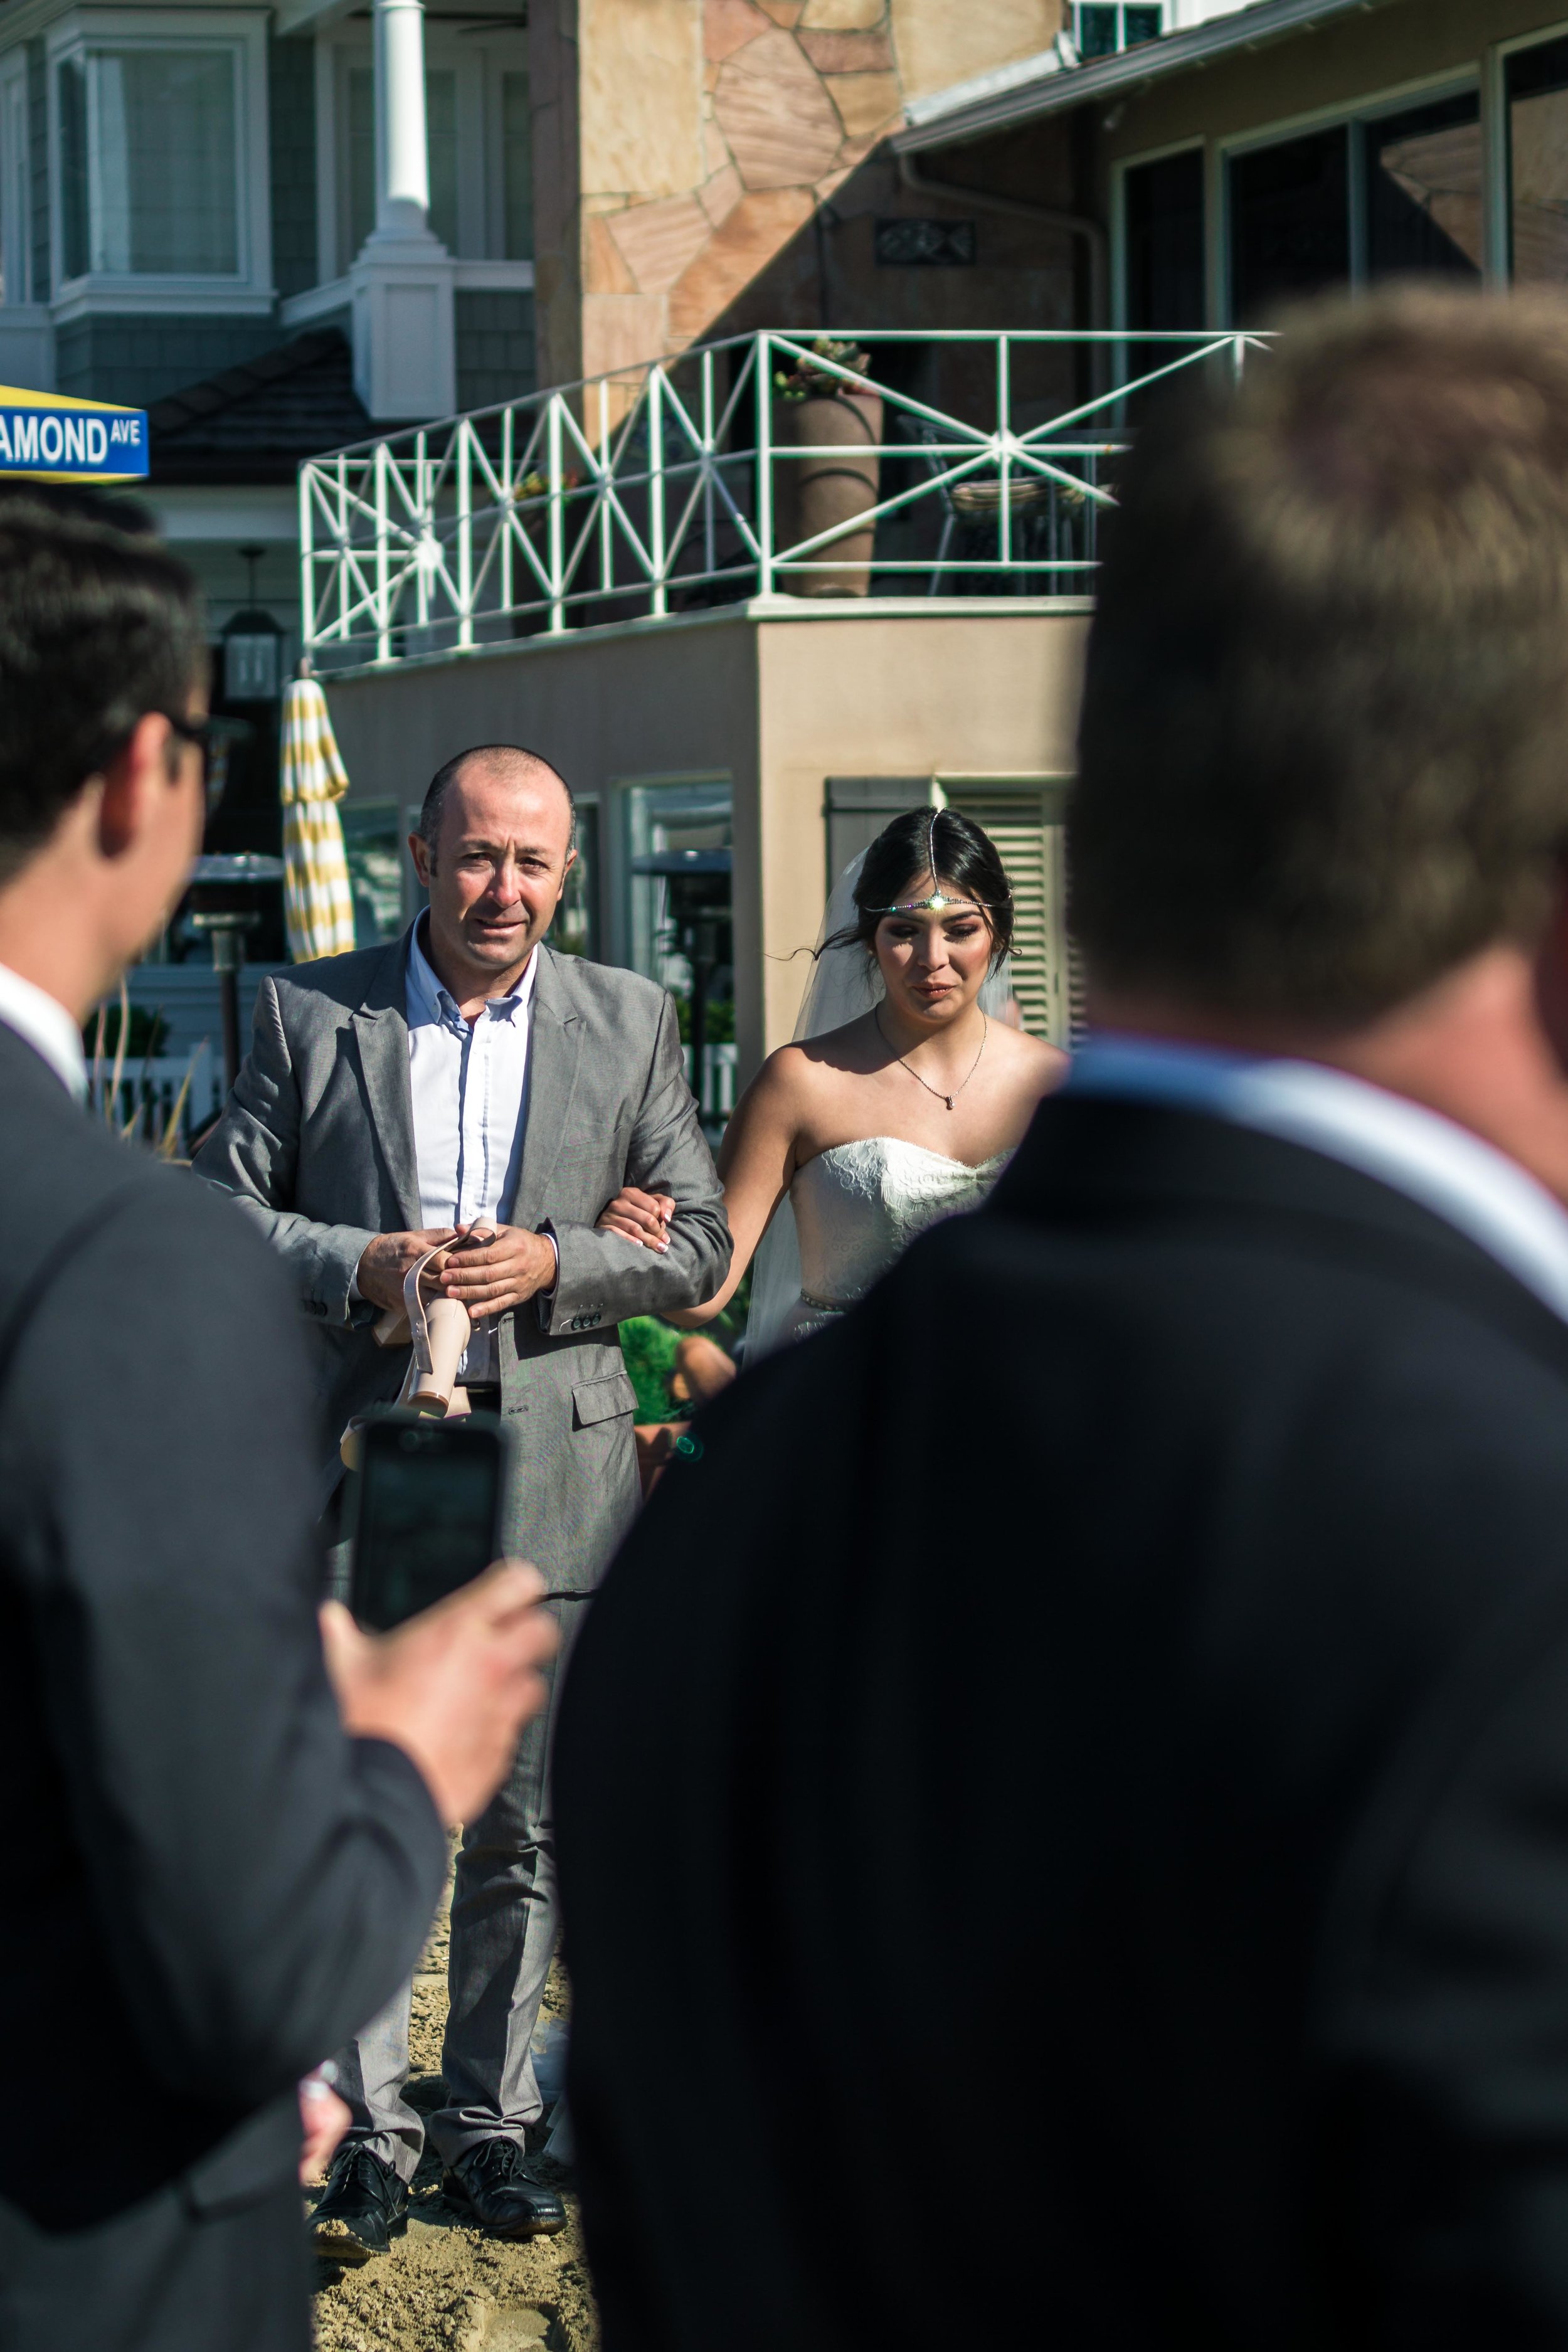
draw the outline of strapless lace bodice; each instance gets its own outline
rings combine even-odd
[[[997,1180],[1009,1154],[974,1167],[896,1138],[879,1137],[833,1147],[808,1161],[795,1175],[790,1192],[799,1239],[802,1304],[810,1321],[826,1312],[841,1312],[868,1290],[921,1233],[942,1217],[976,1207]]]

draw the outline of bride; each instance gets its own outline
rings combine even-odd
[[[747,1360],[826,1326],[869,1288],[920,1232],[941,1217],[979,1204],[1024,1135],[1039,1100],[1066,1076],[1067,1055],[998,1020],[988,1000],[1007,995],[999,976],[1011,943],[1014,906],[1001,858],[982,828],[957,812],[922,808],[897,817],[842,877],[830,904],[795,1041],[770,1055],[730,1119],[718,1163],[734,1249],[725,1286],[704,1305],[666,1316],[676,1325],[697,1328],[721,1313],[755,1256]],[[627,1187],[604,1211],[602,1227],[659,1249],[674,1202]]]

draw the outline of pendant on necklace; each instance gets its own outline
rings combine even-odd
[[[951,1095],[944,1097],[946,1106],[950,1112],[954,1108],[954,1097]]]

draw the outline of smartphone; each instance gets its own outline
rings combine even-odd
[[[495,1416],[479,1414],[441,1421],[395,1408],[367,1417],[353,1515],[351,1608],[361,1625],[380,1632],[394,1627],[474,1579],[499,1556],[509,1433]]]

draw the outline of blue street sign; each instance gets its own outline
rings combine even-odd
[[[0,386],[0,475],[58,481],[111,482],[144,478],[149,471],[148,425],[145,412],[100,403]]]

